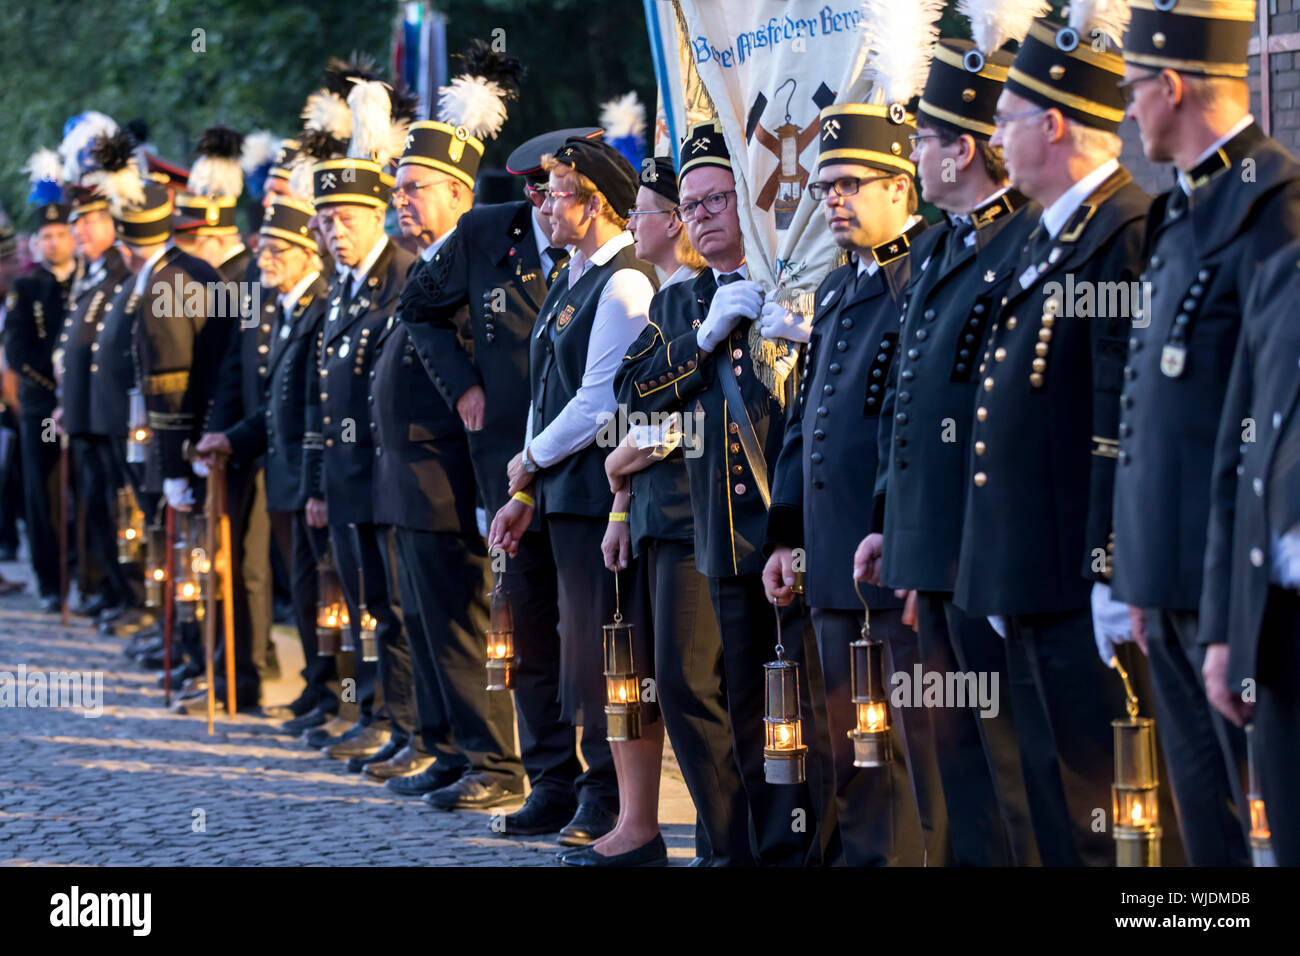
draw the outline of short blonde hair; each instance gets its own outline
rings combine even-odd
[[[626,210],[620,211],[613,209],[608,200],[591,179],[571,166],[561,162],[549,153],[542,157],[542,169],[548,173],[555,171],[565,180],[571,184],[577,199],[584,202],[593,197],[598,197],[600,204],[596,218],[603,218],[620,229],[626,229],[628,222]]]
[[[1180,74],[1191,98],[1204,107],[1215,107],[1225,102],[1241,106],[1244,110],[1249,108],[1249,87],[1246,80],[1227,77]]]

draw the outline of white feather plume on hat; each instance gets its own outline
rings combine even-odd
[[[262,167],[272,163],[276,160],[280,149],[281,139],[266,130],[255,130],[246,136],[242,145],[240,164],[246,176],[251,176]]]
[[[347,103],[336,94],[323,88],[308,96],[301,115],[304,121],[304,128],[324,132],[336,139],[347,142],[352,135],[353,118]]]
[[[928,76],[934,46],[939,34],[938,20],[944,9],[944,0],[865,0],[867,42],[869,54],[866,70],[873,82],[872,99],[888,104],[901,103],[905,104],[922,91]]]
[[[970,22],[972,37],[977,48],[986,55],[997,51],[1010,40],[1020,41],[1026,36],[1034,19],[1045,16],[1051,9],[1049,0],[958,0],[957,11],[966,16]]]
[[[135,145],[129,133],[123,129],[110,135],[102,135],[95,138],[90,148],[96,167],[85,175],[84,184],[95,187],[98,192],[109,200],[113,215],[120,216],[129,207],[142,205],[145,201],[145,190],[141,173],[133,154]]]
[[[496,138],[507,117],[506,92],[498,83],[479,76],[460,75],[452,78],[448,85],[438,89],[438,114],[442,122],[458,127],[464,127],[471,136],[478,139]]]
[[[107,115],[93,111],[89,111],[79,116],[58,147],[58,152],[63,161],[63,179],[70,183],[77,183],[84,172],[82,160],[84,152],[98,136],[112,136],[118,132],[117,124]]]
[[[62,178],[62,162],[57,152],[47,148],[40,148],[30,156],[22,171],[29,173],[29,179],[32,184],[47,181],[60,182]]]
[[[618,138],[628,136],[643,136],[646,124],[646,110],[634,91],[607,101],[601,105],[600,122],[607,138]]]
[[[186,185],[188,190],[196,195],[212,198],[225,197],[238,198],[243,191],[243,173],[240,163],[244,136],[226,126],[216,126],[203,130],[196,149],[197,156],[191,168]]]
[[[348,157],[372,160],[383,167],[398,154],[393,151],[392,104],[387,84],[376,80],[357,81],[347,99],[347,104],[352,114],[352,135],[348,150]]]
[[[1093,34],[1098,31],[1107,36],[1115,46],[1119,46],[1128,27],[1131,17],[1131,12],[1127,0],[1071,0],[1068,9],[1068,22],[1079,34],[1081,43],[1086,43]]]

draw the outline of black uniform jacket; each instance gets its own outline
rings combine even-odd
[[[695,524],[695,553],[698,570],[714,578],[762,572],[768,513],[738,439],[740,424],[728,413],[718,375],[734,375],[769,476],[779,454],[784,436],[784,413],[780,404],[755,374],[748,341],[757,321],[742,320],[726,341],[707,355],[701,355],[696,340],[697,329],[705,317],[717,287],[712,270],[705,270],[693,281],[679,282],[660,291],[651,302],[649,325],[630,348],[615,377],[617,399],[631,411],[652,412],[681,411],[698,423],[702,451],[687,450],[686,459]]]
[[[374,522],[373,501],[374,492],[373,473],[374,454],[370,376],[374,345],[397,306],[398,298],[414,257],[389,239],[350,303],[344,301],[344,280],[337,272],[330,285],[327,308],[315,374],[308,377],[317,384],[316,400],[308,406],[307,433],[321,434],[324,446],[320,456],[304,454],[304,486],[308,496],[326,499],[331,524]]]
[[[266,373],[263,398],[257,407],[226,432],[235,461],[249,462],[265,454],[267,509],[275,511],[292,511],[304,508],[306,497],[303,480],[307,417],[308,373],[314,371],[319,337],[326,312],[328,285],[319,275],[297,300],[287,322],[281,317],[276,322],[265,361]],[[279,312],[278,295],[271,304]],[[318,454],[320,446],[318,433],[314,444]],[[319,390],[313,379],[312,388]]]
[[[151,433],[146,463],[145,488],[161,492],[163,479],[192,478],[192,470],[182,451],[186,442],[197,442],[206,427],[221,361],[233,330],[238,326],[238,308],[220,304],[221,275],[204,261],[171,246],[158,261],[145,281],[137,306],[135,325],[135,350]]]
[[[53,360],[56,339],[63,325],[71,289],[81,276],[85,265],[78,259],[68,280],[62,282],[48,269],[41,267],[33,274],[15,279],[8,297],[4,331],[5,360],[18,376],[18,396],[23,417],[44,418],[50,415],[58,403]]]
[[[901,605],[890,590],[863,585],[860,599],[852,575],[853,556],[859,542],[871,529],[874,508],[871,488],[877,468],[877,429],[888,426],[881,418],[885,385],[898,351],[902,292],[910,277],[910,246],[927,228],[923,219],[902,235],[871,251],[878,265],[874,274],[859,276],[858,264],[853,261],[831,272],[816,291],[813,332],[807,349],[800,396],[786,425],[783,447],[774,474],[768,543],[805,549],[805,598],[811,607],[860,611],[862,598],[874,609]]]
[[[1189,198],[1179,186],[1155,199],[1148,222],[1149,261],[1143,279],[1152,293],[1149,314],[1133,328],[1129,349],[1129,376],[1121,398],[1120,445],[1116,479],[1114,597],[1142,607],[1195,610],[1199,604],[1216,432],[1240,326],[1244,296],[1261,262],[1287,242],[1300,237],[1300,163],[1252,124],[1188,176],[1195,185]],[[1252,176],[1241,174],[1249,160]]]
[[[529,403],[529,338],[548,290],[534,239],[531,203],[514,202],[476,207],[463,214],[455,230],[430,261],[417,263],[399,304],[400,320],[409,325],[426,325],[430,331],[415,336],[416,351],[449,408],[473,385],[482,385],[486,397],[483,428],[469,433],[469,444],[480,496],[490,516],[508,501],[506,464],[522,449]]]
[[[91,266],[79,284],[74,287],[73,304],[65,319],[58,347],[62,350],[62,376],[60,380],[60,403],[63,410],[63,428],[70,435],[95,434],[91,418],[92,392],[92,365],[96,364],[94,344],[100,332],[107,308],[132,283],[132,273],[119,249],[110,246],[97,267]]]
[[[238,297],[240,316],[222,361],[209,427],[211,431],[225,432],[243,419],[262,414],[272,334],[278,311],[276,290],[262,286],[260,270],[252,253],[245,249],[221,264],[219,270],[231,285],[231,293]],[[236,465],[262,465],[261,455],[252,460],[234,461]]]
[[[979,366],[968,493],[954,602],[969,613],[983,615],[1053,613],[1087,608],[1092,580],[1106,579],[1119,400],[1131,312],[1112,303],[1104,290],[1119,282],[1131,290],[1141,269],[1142,228],[1151,201],[1121,166],[1091,193],[1052,240],[1040,223],[1021,253]]]
[[[1257,677],[1256,658],[1261,641],[1289,639],[1286,633],[1267,635],[1261,633],[1271,574],[1272,541],[1300,527],[1300,323],[1296,322],[1295,305],[1300,295],[1300,243],[1292,243],[1263,264],[1246,297],[1242,326],[1228,387],[1211,478],[1211,504],[1198,638],[1201,643],[1229,643],[1229,687],[1241,688],[1241,680]]]
[[[911,250],[912,278],[906,291],[897,360],[891,364],[879,436],[876,530],[884,533],[882,583],[887,587],[951,593],[955,586],[967,487],[977,369],[989,328],[1011,281],[1020,250],[1042,210],[1011,190],[973,212],[973,243],[967,244],[952,226],[933,227],[920,236]]]

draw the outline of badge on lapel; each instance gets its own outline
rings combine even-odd
[[[1185,346],[1178,344],[1166,344],[1162,350],[1160,364],[1161,371],[1166,376],[1172,378],[1180,378],[1185,369],[1187,350]]]
[[[570,322],[575,312],[575,307],[571,304],[564,307],[557,320],[556,327],[557,331],[563,331]]]
[[[339,348],[337,353],[340,358],[345,358],[348,354],[350,350],[350,336],[344,336],[343,341]]]

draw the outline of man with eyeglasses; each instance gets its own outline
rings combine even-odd
[[[1013,273],[1016,255],[1042,210],[1009,185],[1000,151],[989,146],[995,104],[1013,55],[1002,50],[982,50],[969,41],[942,39],[937,45],[919,106],[912,150],[924,199],[947,213],[947,227],[928,230],[911,248],[913,279],[906,295],[897,359],[892,363],[882,402],[870,396],[867,403],[882,407],[874,529],[855,554],[855,576],[870,583],[914,592],[919,653],[927,671],[989,675],[1000,688],[1008,685],[1003,643],[984,618],[965,614],[952,600],[961,536],[979,349]],[[1037,861],[1008,694],[1002,696],[997,710],[980,712],[975,701],[931,709],[937,762],[948,813],[952,862],[957,865],[1028,865]]]
[[[585,127],[553,131],[528,140],[509,154],[506,169],[524,179],[526,200],[474,207],[462,215],[448,239],[411,273],[396,313],[406,327],[427,326],[428,336],[417,335],[418,353],[444,402],[457,413],[466,431],[479,496],[488,514],[495,514],[510,498],[505,468],[521,447],[529,405],[529,346],[538,311],[550,286],[568,259],[568,249],[551,246],[549,218],[542,212],[548,176],[542,162],[572,136],[591,138],[601,135],[600,128]],[[555,569],[548,544],[539,533],[526,532],[498,577],[514,611],[516,658],[514,697],[522,763],[532,788],[524,807],[502,818],[503,832],[515,836],[535,835],[558,831],[570,821],[577,807],[576,781],[583,773],[573,726],[562,720],[557,695],[559,683],[559,641]],[[454,781],[443,777],[436,763],[421,774],[386,784],[400,792],[431,792]],[[586,741],[593,754],[600,742]]]
[[[927,710],[895,708],[891,728],[893,758],[884,769],[857,768],[851,732],[858,726],[851,688],[850,644],[860,638],[863,601],[871,608],[871,634],[886,645],[886,673],[910,672],[918,658],[909,619],[894,592],[871,586],[860,589],[851,577],[854,549],[872,525],[873,498],[849,472],[875,475],[877,434],[883,426],[884,385],[899,349],[898,314],[913,262],[909,251],[927,227],[917,210],[913,163],[902,155],[907,136],[915,130],[911,117],[895,106],[849,103],[823,109],[817,179],[809,184],[837,244],[851,261],[830,273],[819,288],[799,398],[787,422],[782,451],[776,464],[766,538],[769,555],[763,575],[767,598],[778,606],[795,601],[796,569],[804,571],[804,599],[810,609],[824,678],[824,711],[829,733],[842,862],[851,866],[943,864],[947,851],[947,830]],[[779,306],[765,306],[764,319]]]
[[[1217,422],[1224,406],[1231,358],[1241,330],[1248,287],[1263,260],[1300,232],[1300,166],[1284,147],[1264,135],[1249,112],[1246,47],[1255,13],[1255,0],[1226,0],[1207,6],[1136,0],[1123,54],[1126,67],[1122,86],[1148,159],[1175,164],[1178,183],[1154,202],[1148,224],[1143,323],[1134,327],[1123,395],[1115,505],[1114,593],[1129,605],[1149,658],[1160,736],[1168,764],[1181,831],[1192,865],[1246,865],[1245,738],[1240,729],[1211,708],[1205,694],[1207,679],[1220,684],[1227,675],[1229,619],[1221,597],[1232,572],[1205,556]],[[1232,666],[1242,676],[1255,676],[1253,656],[1241,655]],[[1230,429],[1241,435],[1240,415]]]
[[[707,578],[722,642],[724,678],[733,749],[756,838],[756,861],[763,865],[802,865],[815,834],[793,830],[789,822],[800,813],[807,820],[814,810],[807,786],[767,784],[763,764],[764,663],[772,659],[777,637],[776,614],[781,619],[787,659],[802,663],[803,616],[792,608],[774,610],[765,597],[761,575],[768,504],[768,474],[781,448],[785,410],[760,375],[750,340],[759,340],[757,323],[765,302],[762,287],[747,279],[731,158],[716,120],[693,123],[682,145],[679,213],[693,245],[709,266],[697,279],[669,286],[652,301],[650,325],[630,348],[615,378],[619,399],[631,412],[702,414],[702,453],[686,459],[695,529],[695,564]],[[727,399],[721,377],[730,375],[742,399],[739,407]],[[805,668],[800,697],[808,702]]]
[[[293,720],[313,711],[336,714],[339,703],[328,682],[336,675],[334,658],[318,655],[316,628],[317,555],[329,547],[325,529],[308,527],[305,511],[306,497],[302,481],[304,456],[319,446],[319,437],[307,433],[306,405],[309,371],[313,363],[313,351],[325,317],[327,283],[321,276],[317,240],[308,226],[316,212],[311,203],[276,194],[267,205],[262,223],[257,261],[262,282],[275,310],[268,354],[262,359],[267,369],[261,402],[228,430],[206,434],[197,448],[201,453],[224,452],[235,462],[249,463],[265,455],[266,500],[273,542],[289,572],[295,620],[304,655],[304,689],[288,706],[266,709],[269,716]]]
[[[1117,162],[1122,102],[1116,82],[1123,69],[1119,55],[1096,48],[1109,40],[1086,21],[1062,28],[1040,19],[1032,24],[999,95],[990,146],[1001,148],[1013,186],[1045,208],[1039,223],[1020,252],[979,360],[967,499],[953,601],[969,615],[986,616],[1006,639],[1007,670],[1033,824],[1043,865],[1110,865],[1115,855],[1111,837],[1091,826],[1095,808],[1109,806],[1113,770],[1111,720],[1125,713],[1121,681],[1098,658],[1093,645],[1094,615],[1103,634],[1120,634],[1108,596],[1110,508],[1130,310],[1107,301],[1106,290],[1134,282],[1141,267],[1141,230],[1150,199]],[[1045,707],[1046,721],[1028,718]]]

